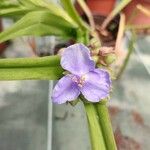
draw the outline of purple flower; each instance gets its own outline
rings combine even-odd
[[[61,78],[56,85],[53,92],[52,97],[54,103],[62,104],[68,101],[72,101],[74,100],[82,93],[83,95],[88,101],[93,102],[98,102],[102,99],[106,98],[109,94],[111,82],[110,77],[107,71],[105,70],[95,68],[95,64],[93,60],[91,59],[90,52],[88,48],[82,44],[75,44],[66,48],[62,55],[61,62],[61,66],[66,70],[70,72],[71,73]]]

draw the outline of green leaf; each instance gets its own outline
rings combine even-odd
[[[88,29],[89,31],[89,28],[87,24],[83,21],[77,12],[74,6],[73,5],[71,0],[61,0],[61,2],[64,8],[68,13],[71,18],[79,25],[81,29],[87,30]]]
[[[27,80],[32,79],[37,80],[41,79],[42,80],[53,80],[58,79],[63,76],[63,70],[60,65],[60,57],[58,56],[47,56],[49,57],[45,57],[37,58],[39,57],[33,58],[18,58],[4,59],[0,59],[0,80]]]
[[[32,4],[28,5],[27,6],[20,2],[16,3],[6,0],[7,1],[2,1],[0,4],[0,16],[5,16],[5,17],[9,16],[10,18],[10,16],[14,17],[23,15],[27,13],[28,12],[35,10],[39,10],[41,9],[36,6]]]
[[[0,68],[0,80],[8,80],[6,81],[11,80],[58,80],[61,76],[62,78],[63,69],[60,67],[52,67],[46,66],[48,67],[36,67],[20,68],[9,68],[3,69],[5,68]]]
[[[50,13],[61,17],[68,22],[74,26],[78,27],[77,23],[72,19],[62,7],[58,5],[53,3],[46,0],[45,1],[43,0],[20,0],[16,1],[19,2],[15,4],[8,0],[5,1],[2,1],[0,4],[0,15],[3,16],[9,16],[13,17],[17,15],[17,16],[19,15],[23,15],[29,12],[37,10],[43,10],[47,11],[46,10],[50,11]],[[7,3],[5,2],[7,1]]]
[[[48,11],[35,11],[27,14],[17,22],[11,27],[0,34],[0,42],[1,42],[18,37],[26,35],[42,36],[47,35],[54,35],[66,37],[75,37],[76,32],[76,28],[71,25],[73,24],[71,24],[62,18],[53,14],[52,14]]]
[[[58,16],[60,16],[65,19],[65,20],[69,22],[75,26],[76,25],[77,27],[77,25],[73,19],[67,14],[67,12],[62,9],[63,8],[58,5],[53,3],[54,2],[50,2],[47,0],[18,0],[21,2],[26,5],[32,4],[33,5],[37,7],[39,7],[47,9],[52,13]]]
[[[56,55],[52,56],[43,57],[25,58],[14,58],[0,59],[0,68],[13,68],[28,67],[38,67],[49,66],[51,67],[60,66],[60,56]]]
[[[19,3],[24,6],[29,7],[36,7],[36,5],[29,0],[18,0]]]
[[[6,7],[0,8],[0,16],[9,17],[7,16],[11,17],[10,16],[14,17],[15,16],[20,16],[25,14],[30,11],[32,10],[25,8],[21,6],[8,6],[10,7]]]

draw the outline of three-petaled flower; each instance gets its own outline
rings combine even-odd
[[[95,62],[91,59],[90,52],[88,48],[82,44],[74,44],[74,45],[67,47],[64,51],[61,58],[61,66],[66,70],[70,72],[70,74],[68,74],[61,78],[56,85],[53,91],[52,98],[53,102],[56,103],[60,104],[64,103],[68,101],[72,101],[78,98],[78,97],[81,93],[88,101],[93,102],[98,102],[102,99],[108,97],[110,90],[111,82],[109,74],[106,70],[102,69],[95,68]]]

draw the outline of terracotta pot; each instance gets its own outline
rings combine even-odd
[[[111,12],[114,7],[116,0],[87,0],[87,2],[86,0],[87,4],[92,12],[92,13],[97,15],[100,14],[104,16],[106,16]]]
[[[114,7],[116,0],[86,0],[86,2],[91,11],[94,15],[99,15],[106,16],[111,12]],[[82,16],[83,14],[83,13],[81,9],[77,3],[76,6],[76,7],[78,11]]]
[[[150,10],[150,1],[148,0],[132,0],[132,2],[128,4],[124,10],[124,12],[126,16],[126,22],[131,25],[147,25],[149,24],[150,26],[150,17],[147,16],[139,10],[137,9],[135,10],[136,6],[139,4],[140,4],[149,10]],[[130,17],[134,11],[135,11],[136,11],[136,15],[130,20]]]
[[[117,0],[85,0],[85,1],[90,9],[93,15],[95,23],[97,28],[100,27],[104,20],[110,13],[113,9],[115,5],[116,1]],[[114,46],[117,32],[118,32],[119,19],[120,19],[117,15],[109,24],[107,28],[108,32],[108,34],[107,36],[103,36],[99,31],[99,35],[101,39],[103,47],[104,46],[108,45],[110,46]],[[76,8],[81,16],[82,16],[83,19],[88,22],[88,20],[86,16],[83,12],[79,5],[77,4],[79,3],[75,3]],[[114,26],[114,27],[112,30],[112,26]]]

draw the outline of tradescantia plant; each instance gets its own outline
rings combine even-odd
[[[12,26],[0,34],[0,42],[2,42],[14,38],[22,36],[31,35],[36,36],[55,35],[67,40],[72,38],[77,43],[64,49],[61,55],[56,55],[39,58],[27,58],[5,59],[0,59],[0,80],[27,80],[31,79],[40,80],[56,80],[60,79],[56,85],[53,92],[52,98],[54,102],[59,104],[68,102],[74,105],[81,100],[84,104],[88,122],[91,141],[92,150],[117,150],[110,121],[108,111],[106,104],[109,98],[109,94],[111,89],[111,75],[109,72],[107,67],[109,64],[104,67],[100,63],[98,55],[103,49],[100,48],[100,41],[95,31],[81,19],[70,0],[61,0],[61,6],[55,4],[44,0],[20,0],[13,2],[10,0],[2,0],[0,4],[0,16],[11,17],[17,21]],[[92,53],[97,54],[92,57]],[[86,47],[90,45],[90,48]]]
[[[91,58],[89,49],[83,45],[81,44],[75,44],[66,48],[61,57],[61,66],[66,70],[70,72],[71,73],[69,73],[59,80],[54,89],[53,93],[52,98],[54,102],[60,104],[64,103],[68,101],[72,101],[78,98],[81,93],[85,98],[87,100],[90,102],[99,102],[100,100],[108,97],[110,89],[111,81],[109,74],[106,70],[102,69],[99,69],[95,68],[95,64],[93,60]]]

